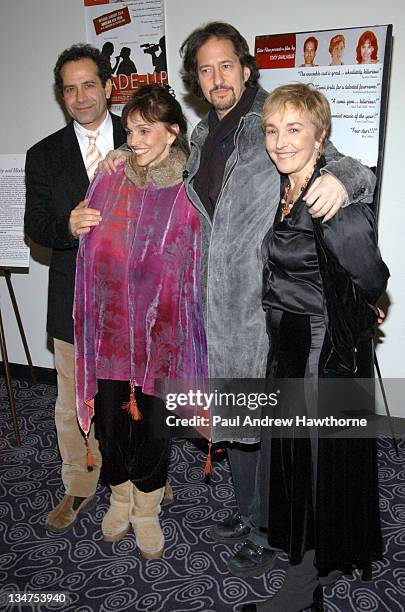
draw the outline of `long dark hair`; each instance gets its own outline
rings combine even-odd
[[[179,132],[172,146],[176,146],[180,149],[188,156],[190,152],[187,135],[187,122],[179,103],[169,91],[166,87],[159,84],[150,84],[143,86],[135,92],[124,108],[122,114],[121,119],[123,127],[126,128],[128,119],[134,112],[138,112],[145,121],[152,123],[157,122],[164,122],[170,132],[170,125],[177,124],[179,127]]]
[[[254,57],[250,54],[247,42],[242,36],[238,30],[228,23],[220,22],[212,22],[201,28],[194,30],[183,43],[180,48],[180,54],[183,58],[183,65],[181,73],[182,79],[184,84],[187,89],[199,97],[203,96],[198,80],[197,65],[197,53],[201,46],[205,44],[210,38],[216,38],[229,40],[233,45],[235,53],[238,57],[242,67],[247,67],[250,71],[250,75],[246,83],[247,86],[257,86],[259,78],[259,71],[256,66]]]

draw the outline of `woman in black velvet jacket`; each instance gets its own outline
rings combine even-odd
[[[285,582],[277,595],[268,601],[242,606],[243,612],[298,612],[312,605],[312,610],[322,610],[322,584],[329,584],[343,573],[351,573],[355,567],[363,570],[363,577],[371,578],[371,560],[381,557],[382,545],[379,518],[376,449],[375,440],[366,438],[324,437],[325,429],[302,426],[310,418],[350,416],[351,407],[358,410],[361,402],[371,403],[366,388],[355,383],[358,378],[372,378],[373,327],[378,317],[377,300],[385,288],[389,273],[378,251],[374,214],[366,202],[342,208],[334,218],[324,223],[309,214],[303,196],[319,175],[323,166],[322,143],[329,136],[331,121],[329,103],[320,92],[305,84],[292,84],[275,89],[265,102],[262,120],[266,135],[266,149],[283,177],[280,205],[273,225],[263,243],[264,271],[263,301],[271,343],[268,371],[280,393],[276,416],[293,417],[293,425],[288,431],[262,430],[262,480],[269,493],[268,536],[271,547],[289,554],[289,566]]]

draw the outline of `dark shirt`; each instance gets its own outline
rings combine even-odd
[[[247,87],[235,107],[220,120],[215,110],[212,108],[208,116],[209,133],[202,148],[199,168],[194,178],[193,186],[210,216],[212,218],[222,188],[226,163],[235,149],[235,135],[241,120],[251,108],[257,92],[257,88]]]
[[[289,215],[281,221],[281,204],[280,204],[272,227],[267,234],[263,242],[264,276],[263,304],[265,309],[271,307],[296,314],[319,315],[324,315],[322,286],[318,263],[312,218],[308,211],[307,206],[301,197],[294,205]]]
[[[235,135],[237,128],[237,124],[225,137],[220,143],[225,164],[232,153],[235,147]],[[214,126],[219,124],[220,120],[215,112],[212,115],[212,125],[210,121],[210,125]]]

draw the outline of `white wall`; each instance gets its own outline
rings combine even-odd
[[[2,89],[0,101],[0,154],[24,153],[31,145],[64,125],[64,116],[54,97],[52,72],[58,53],[75,42],[85,42],[85,28],[81,0],[0,0],[0,46]],[[35,249],[31,258],[29,274],[12,274],[12,281],[34,364],[43,367],[53,367],[53,354],[47,349],[46,321],[47,284],[49,252],[45,249]],[[25,357],[4,279],[0,278],[0,295],[2,316],[5,328],[9,362],[26,363]]]
[[[394,47],[384,169],[379,222],[381,249],[392,275],[389,285],[387,319],[382,328],[383,338],[377,352],[384,377],[405,378],[404,346],[405,342],[405,272],[401,248],[405,243],[405,216],[404,189],[399,186],[404,170],[403,134],[403,102],[405,95],[405,80],[402,73],[405,62],[405,5],[397,0],[362,0],[356,3],[351,0],[341,0],[335,3],[316,0],[306,4],[299,0],[284,3],[271,0],[200,0],[166,0],[166,30],[170,81],[181,101],[184,92],[179,75],[180,62],[178,48],[190,31],[201,24],[214,19],[228,21],[240,29],[252,47],[256,34],[339,28],[390,23],[394,25]],[[21,153],[36,141],[63,125],[63,115],[54,99],[52,87],[52,70],[58,53],[66,47],[85,38],[82,0],[0,0],[0,55],[2,59],[3,93],[1,98],[0,153]],[[28,275],[15,275],[13,279],[35,364],[50,367],[53,358],[45,346],[46,266],[33,261]],[[10,362],[26,363],[2,280],[0,290],[3,317],[6,326]],[[187,114],[192,125],[198,120],[196,114],[186,105]],[[405,415],[405,408],[395,407],[394,412]]]

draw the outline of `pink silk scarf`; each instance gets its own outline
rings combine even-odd
[[[103,173],[96,176],[88,191],[89,207],[101,210],[102,222],[80,239],[77,261],[74,307],[76,400],[79,424],[84,432],[88,433],[94,412],[94,398],[97,392],[97,379],[127,380],[140,387],[147,394],[158,396],[161,380],[196,381],[207,377],[207,354],[199,278],[201,233],[198,216],[188,199],[182,182],[170,187],[158,187],[152,182],[142,189],[127,178],[124,166],[120,166],[112,176]]]

